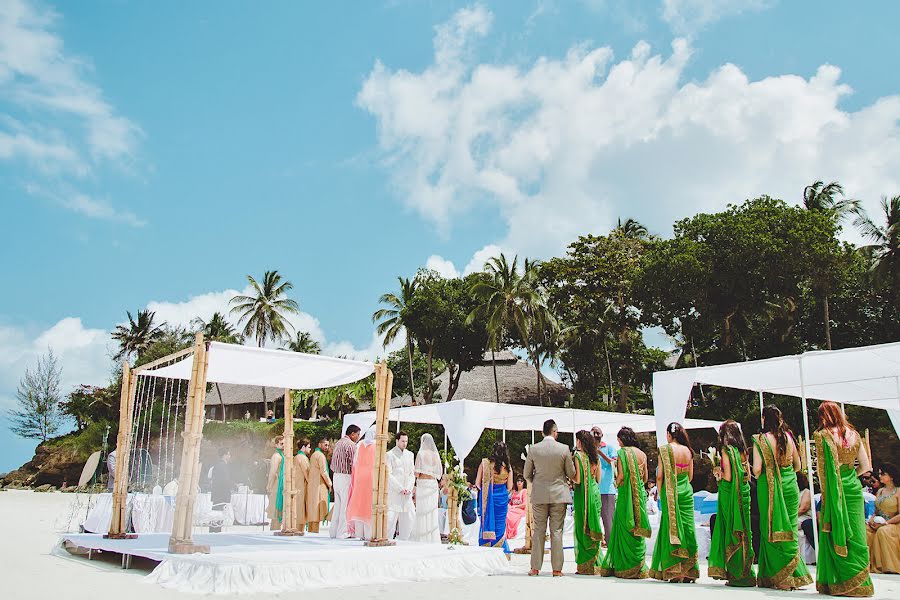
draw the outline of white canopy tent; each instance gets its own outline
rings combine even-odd
[[[555,420],[560,432],[571,433],[597,425],[603,429],[607,439],[613,442],[619,427],[630,426],[635,432],[649,432],[657,429],[655,416],[647,415],[509,404],[461,399],[448,402],[391,409],[388,414],[388,420],[400,422],[442,425],[459,459],[464,460],[480,438],[485,428],[507,431],[541,431],[544,422],[549,419]],[[343,430],[353,423],[364,430],[375,422],[376,413],[371,411],[345,415],[343,423]],[[688,429],[717,428],[722,422],[690,418],[684,425]]]
[[[755,391],[759,393],[761,406],[765,392],[801,398],[806,453],[806,457],[812,457],[806,399],[828,400],[841,403],[883,409],[888,412],[895,431],[900,437],[900,342],[894,343],[828,351],[815,351],[797,355],[739,363],[657,372],[653,374],[653,393],[654,411],[661,418],[657,424],[657,439],[664,439],[664,428],[669,421],[683,421],[692,387],[697,383]],[[814,545],[818,548],[818,529],[813,527]],[[817,515],[814,502],[812,508],[814,522]]]
[[[654,413],[660,417],[657,428],[657,440],[664,440],[664,428],[670,422],[684,419],[692,387],[697,383],[799,397],[804,400],[810,398],[887,410],[896,432],[900,435],[900,342],[894,343],[830,351],[815,351],[797,355],[738,363],[658,372],[653,374],[653,393]]]
[[[372,363],[278,350],[215,342],[208,342],[208,365],[206,375],[206,382],[273,387],[296,390],[321,389],[351,383],[373,374],[376,366]],[[139,371],[139,376],[189,380],[191,376],[192,356],[188,355],[170,365],[156,369]]]

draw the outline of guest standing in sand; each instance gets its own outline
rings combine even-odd
[[[346,511],[348,505],[352,471],[356,450],[356,444],[360,436],[360,428],[355,425],[349,425],[344,436],[335,446],[331,460],[331,467],[334,491],[334,504],[331,522],[329,528],[329,536],[334,539],[345,539],[349,538],[348,524]]]
[[[283,445],[284,435],[279,435],[274,438],[275,452],[270,459],[269,470],[266,487],[269,501],[268,512],[271,530],[280,530],[282,522],[284,497],[283,481],[284,477],[284,460]]]
[[[328,439],[321,439],[309,460],[309,471],[307,476],[306,499],[306,517],[308,532],[319,533],[320,523],[328,518],[329,510],[329,492],[332,487],[332,481],[329,475],[326,455],[331,444]]]
[[[298,443],[298,451],[294,458],[294,495],[293,499],[298,529],[302,532],[305,528],[307,521],[306,515],[307,511],[307,483],[310,466],[310,461],[309,456],[311,448],[310,441],[302,437]]]
[[[549,521],[551,544],[551,563],[554,577],[562,576],[562,570],[564,561],[562,536],[567,505],[573,503],[568,482],[575,478],[575,468],[569,448],[557,441],[558,429],[554,420],[547,420],[543,426],[544,440],[531,446],[527,456],[523,474],[529,484],[531,491],[533,526],[530,576],[538,576],[543,563],[546,535]]]

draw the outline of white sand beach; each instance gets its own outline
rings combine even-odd
[[[95,600],[126,598],[132,600],[198,597],[162,588],[144,581],[144,577],[153,569],[155,563],[135,559],[131,569],[122,571],[118,556],[104,556],[90,561],[82,557],[64,558],[50,554],[68,520],[77,497],[71,494],[49,493],[10,490],[0,493],[0,537],[3,541],[0,559],[2,565],[4,597],[13,599],[56,598]],[[704,577],[695,585],[679,585],[648,581],[624,581],[606,578],[573,576],[574,564],[570,551],[567,555],[566,577],[557,580],[550,577],[548,556],[543,577],[527,578],[528,559],[523,556],[514,556],[512,564],[522,574],[421,583],[408,583],[290,593],[232,596],[246,599],[267,597],[300,598],[307,600],[334,599],[336,595],[361,594],[372,600],[417,600],[426,596],[431,600],[476,599],[499,595],[519,600],[532,598],[601,596],[609,598],[666,598],[670,600],[721,600],[722,594],[738,599],[757,600],[763,596],[818,597],[813,586],[801,591],[790,593],[756,589],[733,589]],[[874,575],[876,598],[900,598],[900,575]]]

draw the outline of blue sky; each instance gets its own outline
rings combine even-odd
[[[244,288],[246,274],[278,269],[293,282],[303,314],[295,324],[314,333],[329,352],[374,357],[381,347],[369,321],[379,295],[425,264],[448,274],[470,271],[499,249],[541,258],[558,253],[580,233],[604,233],[618,217],[638,217],[659,235],[669,235],[673,220],[766,192],[795,202],[805,184],[815,179],[837,180],[872,208],[880,195],[900,193],[899,54],[891,24],[900,22],[900,4],[887,1],[866,4],[724,0],[711,6],[698,0],[631,3],[617,0],[491,2],[270,2],[132,2],[123,0],[70,3],[0,0],[0,195],[5,216],[0,271],[8,286],[0,298],[0,407],[10,407],[17,381],[49,345],[61,356],[65,385],[104,382],[110,369],[108,332],[131,311],[149,306],[173,323],[221,309],[234,291]],[[29,459],[35,443],[17,439],[0,429],[0,473]]]

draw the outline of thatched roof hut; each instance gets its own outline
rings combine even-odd
[[[559,406],[564,404],[569,397],[570,390],[563,384],[546,379],[542,384],[542,403],[537,394],[537,372],[532,365],[520,359],[508,349],[495,353],[495,359],[500,400],[503,403],[537,405],[547,405],[547,395],[549,390],[550,405]],[[465,399],[495,402],[497,398],[490,352],[486,353],[481,363],[472,370],[460,375],[459,386],[452,399]],[[434,379],[439,383],[435,396],[436,403],[446,401],[449,394],[449,371],[444,371]],[[392,399],[391,408],[411,405],[409,394]]]

